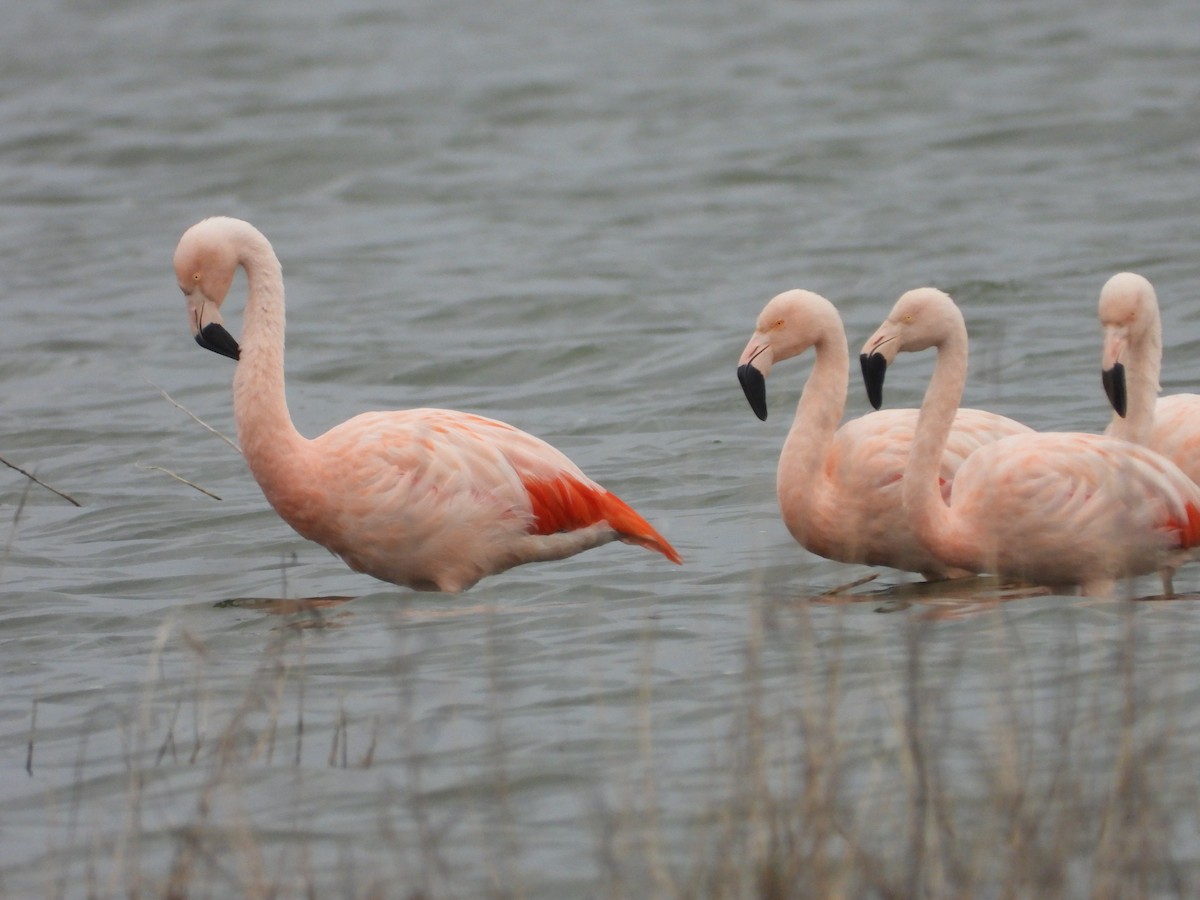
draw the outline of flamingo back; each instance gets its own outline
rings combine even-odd
[[[1152,450],[1118,439],[1080,433],[1049,433],[1009,437],[979,449],[961,466],[951,492],[951,503],[961,530],[948,538],[947,558],[961,562],[970,557],[987,570],[1022,576],[1042,584],[1078,584],[1081,572],[1097,582],[1153,572],[1192,556],[1200,545],[1200,489],[1174,465]]]

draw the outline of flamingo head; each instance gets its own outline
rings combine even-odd
[[[962,313],[947,294],[935,288],[923,287],[906,292],[898,300],[887,318],[863,346],[860,363],[868,399],[874,409],[879,409],[882,404],[882,391],[887,368],[900,352],[916,352],[941,345],[950,331],[946,325],[956,323],[962,328]]]
[[[737,375],[750,407],[761,421],[767,418],[765,379],[774,363],[799,355],[830,336],[844,342],[844,336],[836,310],[828,300],[813,292],[795,289],[781,293],[768,302],[757,319],[756,329],[739,360]]]
[[[191,331],[197,343],[204,348],[236,360],[240,354],[238,343],[224,327],[219,310],[227,295],[240,260],[233,238],[235,220],[218,217],[204,220],[188,229],[181,238],[174,255],[174,266],[177,280],[186,300]]]
[[[1159,320],[1157,299],[1153,287],[1147,279],[1135,273],[1123,272],[1111,277],[1102,288],[1099,301],[1099,314],[1103,335],[1102,366],[1102,383],[1115,413],[1124,418],[1127,412],[1127,399],[1125,361],[1131,353],[1155,353],[1161,356],[1161,326]]]

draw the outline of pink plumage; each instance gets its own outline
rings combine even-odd
[[[1117,579],[1171,569],[1194,557],[1200,547],[1200,489],[1170,460],[1146,448],[1113,437],[1076,433],[1041,433],[1009,436],[975,451],[958,470],[948,502],[937,487],[937,458],[945,442],[967,378],[967,333],[962,314],[948,295],[928,287],[904,293],[887,319],[863,347],[863,356],[872,362],[868,369],[879,377],[900,352],[937,348],[937,363],[922,406],[905,477],[904,502],[917,536],[943,563],[1064,588],[1079,586],[1088,595],[1108,595]]]
[[[1162,330],[1156,291],[1147,279],[1134,273],[1122,272],[1111,277],[1102,288],[1099,301],[1099,316],[1103,334],[1102,373],[1104,386],[1115,411],[1112,420],[1105,433],[1150,447],[1173,461],[1194,481],[1200,482],[1200,395],[1188,392],[1159,398],[1162,349]]]
[[[280,263],[266,238],[249,223],[219,216],[202,221],[185,232],[174,255],[175,272],[186,298],[192,332],[201,346],[238,360],[234,378],[235,416],[244,457],[270,504],[299,534],[330,549],[356,571],[419,590],[462,591],[484,577],[527,562],[559,559],[614,540],[645,546],[678,563],[682,560],[672,546],[636,512],[588,477],[564,455],[545,442],[504,423],[476,415],[436,408],[360,414],[310,441],[296,431],[285,404],[283,367],[284,293]],[[238,265],[247,271],[248,295],[241,346],[224,329],[219,311]]]
[[[825,298],[811,291],[791,290],[770,299],[758,317],[755,330],[739,360],[738,376],[753,410],[766,419],[765,379],[774,364],[814,349],[815,360],[782,451],[777,469],[777,493],[784,523],[798,543],[818,555],[843,562],[885,566],[919,572],[932,579],[968,574],[976,569],[946,565],[921,544],[910,525],[902,503],[902,480],[917,420],[916,409],[877,411],[841,424],[849,382],[849,354],[844,329],[836,308]],[[1005,417],[978,410],[959,410],[938,466],[940,480],[947,494],[961,464],[977,449],[1006,435],[1030,432],[1026,426]]]

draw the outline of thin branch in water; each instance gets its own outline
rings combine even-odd
[[[377,717],[372,720],[372,730],[368,747],[365,753],[358,763],[358,767],[364,769],[371,768],[373,763],[377,743],[379,727],[378,719]]]
[[[18,472],[35,483],[68,501],[77,507],[82,507],[82,504],[72,496],[49,485],[39,479],[31,473],[0,456],[0,463]]]
[[[170,470],[160,466],[145,463],[138,461],[137,467],[144,470],[151,470],[161,472],[182,483],[187,485],[204,494],[216,500],[220,501],[224,499],[213,492],[206,489],[192,482]]]
[[[37,720],[38,702],[36,696],[33,701],[31,716],[30,731],[27,747],[26,765],[25,768],[27,773],[31,778],[33,775],[33,762]]]
[[[11,554],[18,527],[32,487],[32,483],[26,483],[16,509],[14,513],[7,540],[3,550],[3,554],[0,558],[0,572],[2,572]]]
[[[347,768],[348,746],[348,729],[347,716],[344,707],[339,702],[339,712],[328,763],[331,768],[338,767],[340,757],[340,768]]]
[[[159,766],[169,752],[173,761],[177,761],[177,747],[174,733],[183,702],[181,697],[176,700],[175,706],[168,724],[166,734],[160,746],[155,759],[155,766]]]
[[[304,721],[303,710],[305,699],[305,656],[304,652],[305,642],[301,641],[299,645],[300,649],[300,660],[298,668],[298,677],[296,735],[295,764],[298,768],[302,761],[302,746],[304,734]]]
[[[153,387],[157,389],[165,399],[178,409],[184,412],[196,422],[209,431],[220,438],[237,452],[240,454],[241,450],[237,443],[220,431],[202,420],[201,418],[176,400],[167,392],[159,386],[151,382],[147,382]]]
[[[876,579],[879,573],[876,572],[826,590],[816,596],[825,597],[835,596],[841,594],[868,583]]]

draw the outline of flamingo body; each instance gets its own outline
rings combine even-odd
[[[1099,313],[1103,334],[1102,376],[1106,391],[1114,408],[1113,418],[1105,433],[1150,447],[1174,462],[1195,482],[1200,483],[1200,395],[1189,393],[1158,397],[1162,350],[1162,331],[1158,301],[1152,284],[1140,274],[1125,272],[1111,276],[1102,289],[1099,302]]]
[[[956,526],[940,549],[942,557],[957,565],[983,564],[984,569],[1051,585],[1097,584],[1103,593],[1105,582],[1175,566],[1187,556],[1182,551],[1200,544],[1200,500],[1180,471],[1158,453],[1118,440],[1090,434],[1044,433],[1003,440],[982,448],[960,468],[947,505],[956,512]]]
[[[847,393],[849,356],[843,326],[834,306],[826,298],[808,291],[792,290],[772,298],[759,316],[756,329],[740,359],[739,376],[751,406],[762,419],[766,417],[765,377],[774,363],[814,348],[816,360],[780,457],[777,475],[777,494],[784,523],[795,540],[811,552],[842,562],[885,566],[919,572],[932,579],[964,575],[976,570],[944,564],[923,546],[908,523],[902,504],[902,480],[917,420],[917,410],[892,410],[873,412],[840,425]],[[1010,434],[1029,432],[1027,427],[1007,418],[983,411],[960,409],[939,464],[939,477],[946,492],[964,460],[981,446]]]
[[[1154,426],[1147,446],[1171,460],[1195,482],[1200,483],[1200,394],[1183,393],[1158,398],[1155,404]]]
[[[924,400],[905,476],[904,499],[918,537],[943,563],[1054,586],[1080,586],[1086,594],[1107,595],[1117,579],[1171,569],[1195,555],[1200,546],[1200,489],[1173,463],[1151,450],[1117,438],[1079,433],[1034,433],[1009,436],[977,450],[959,467],[947,502],[936,482],[936,457],[944,443],[966,379],[967,335],[961,313],[947,295],[929,287],[903,294],[886,321],[864,347],[864,356],[881,358],[873,368],[880,374],[899,352],[938,348],[937,364]]]
[[[235,415],[244,456],[269,503],[299,534],[330,549],[356,571],[419,590],[462,591],[483,577],[527,562],[559,559],[614,540],[643,545],[678,563],[681,557],[661,535],[625,503],[586,476],[572,461],[545,442],[502,422],[462,412],[428,408],[360,414],[310,441],[293,427],[283,393],[283,286],[279,263],[265,237],[248,223],[226,217],[200,221],[185,233],[174,256],[177,276],[187,299],[193,333],[200,345],[239,360],[234,379]],[[245,267],[250,286],[241,345],[224,330],[219,311],[237,266]]]

